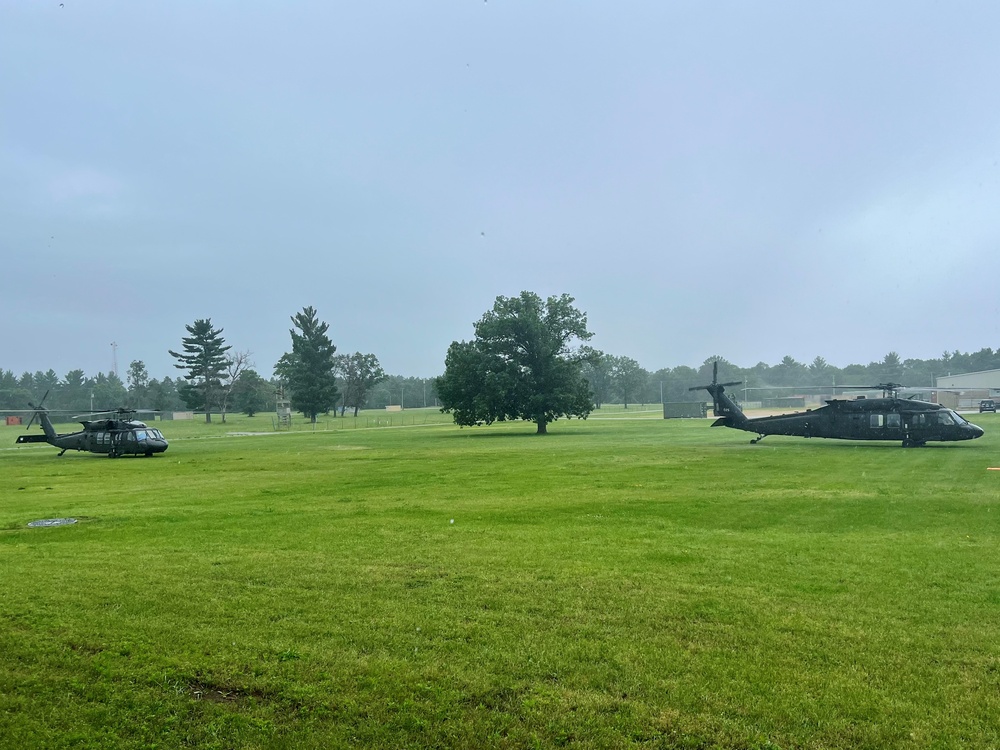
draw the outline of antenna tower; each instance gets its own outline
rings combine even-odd
[[[117,342],[111,342],[112,352],[112,371],[116,378],[118,375],[117,350]]]

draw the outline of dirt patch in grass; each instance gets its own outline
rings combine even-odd
[[[187,685],[187,692],[194,700],[202,700],[215,703],[230,704],[238,703],[252,697],[260,700],[266,698],[262,692],[253,690],[248,690],[231,686],[222,686],[209,684],[201,682],[195,682]]]

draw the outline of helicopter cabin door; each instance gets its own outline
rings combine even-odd
[[[869,439],[901,439],[904,433],[902,418],[901,414],[897,412],[871,412],[869,415]]]
[[[90,434],[90,442],[88,449],[93,452],[100,453],[106,453],[110,450],[111,436],[107,430],[98,430]]]

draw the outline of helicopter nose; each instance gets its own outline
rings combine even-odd
[[[980,437],[984,435],[984,430],[980,427],[976,425],[970,423],[969,426],[972,432],[971,439],[975,439]]]

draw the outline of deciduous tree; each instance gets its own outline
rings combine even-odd
[[[239,375],[232,393],[232,402],[233,408],[251,416],[270,407],[273,411],[275,404],[275,387],[252,369],[247,369]]]
[[[248,369],[253,367],[254,363],[250,359],[251,355],[250,351],[235,352],[225,360],[225,374],[221,384],[219,401],[223,424],[225,423],[228,405],[233,392],[242,373]]]
[[[587,354],[574,346],[593,336],[587,329],[586,315],[573,306],[574,299],[566,294],[543,301],[538,295],[526,291],[513,298],[497,297],[493,307],[475,325],[475,339],[470,342],[453,342],[447,354],[445,373],[435,381],[443,411],[453,413],[456,424],[465,425],[519,419],[535,422],[538,434],[546,434],[547,424],[562,416],[587,418],[593,407],[592,393],[580,370]]]
[[[626,356],[611,356],[611,377],[626,409],[630,401],[634,401],[637,393],[645,382],[648,374],[641,366],[638,361]]]
[[[612,381],[611,374],[613,360],[612,356],[591,347],[582,347],[581,352],[585,357],[582,366],[582,374],[587,381],[591,390],[596,408],[600,408],[610,397]]]
[[[358,416],[358,411],[365,403],[372,388],[387,378],[375,354],[362,354],[357,352],[350,355],[338,355],[334,357],[336,371],[344,381],[343,404],[354,408],[354,416]]]
[[[148,406],[159,411],[175,411],[180,410],[182,403],[174,380],[168,376],[160,381],[154,378],[150,380],[147,393]]]

